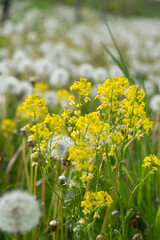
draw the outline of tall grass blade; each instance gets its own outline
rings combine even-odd
[[[123,56],[120,51],[115,39],[111,30],[109,26],[109,25],[104,17],[103,16],[104,22],[110,35],[113,42],[115,48],[119,56],[121,63],[120,65],[120,63],[114,56],[109,49],[105,47],[106,48],[104,48],[106,52],[107,50],[107,52],[112,58],[117,65],[118,65],[125,75],[129,80],[131,84],[135,84],[134,80],[131,78],[129,70],[127,65],[123,57]]]

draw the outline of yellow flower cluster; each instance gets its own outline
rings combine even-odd
[[[149,170],[149,174],[154,174],[155,171],[158,171],[158,167],[160,167],[160,161],[155,155],[151,155],[144,158],[146,159],[143,160],[144,164],[142,165],[143,167],[148,169]]]
[[[91,91],[92,93],[91,82],[87,82],[87,79],[83,78],[80,78],[80,81],[75,81],[71,87],[70,88],[71,91],[75,90],[76,92],[77,90],[80,96],[86,95],[84,96],[88,96]]]
[[[32,117],[34,121],[34,125],[30,126],[27,123],[26,127],[30,132],[30,137],[29,135],[28,139],[34,142],[33,154],[33,158],[41,157],[44,156],[45,160],[49,162],[51,149],[51,143],[49,147],[48,145],[48,141],[50,138],[50,144],[52,141],[51,142],[52,136],[62,133],[63,128],[64,126],[64,122],[62,118],[57,114],[51,114],[53,115],[48,114],[48,110],[46,106],[45,100],[38,95],[39,94],[35,94],[32,96],[28,96],[28,98],[24,101],[22,105],[18,107],[18,111],[19,115],[25,118],[29,118]]]
[[[29,137],[30,140],[31,138],[34,142],[35,140],[36,145],[34,149],[36,151],[40,151],[44,153],[46,152],[46,148],[48,139],[54,135],[56,135],[60,133],[62,133],[62,128],[64,125],[64,123],[62,119],[59,115],[53,113],[51,117],[48,113],[47,115],[43,122],[39,123],[36,124],[31,127],[30,130],[32,133]]]
[[[73,111],[74,110],[68,109],[64,109],[62,115],[63,120],[67,120],[65,119],[69,120],[70,117]]]
[[[62,132],[62,128],[64,125],[64,123],[61,117],[57,114],[52,114],[52,116],[49,115],[51,114],[47,114],[46,118],[45,118],[44,122],[48,128],[50,132],[52,132],[53,135],[56,135]]]
[[[59,98],[67,98],[69,95],[69,91],[65,89],[61,89],[57,91],[57,94]]]
[[[12,130],[14,130],[16,126],[14,121],[10,119],[4,119],[1,124],[1,130],[5,133],[10,133],[14,131]]]
[[[21,116],[23,118],[31,118],[31,117],[35,119],[39,118],[44,119],[47,113],[48,113],[48,109],[47,109],[45,100],[38,95],[39,94],[35,94],[32,96],[28,96],[28,98],[24,101],[22,105],[20,105],[17,109],[18,116]]]
[[[104,82],[103,86],[98,86],[98,91],[99,95],[96,96],[102,103],[98,108],[103,115],[104,121],[108,121],[109,124],[112,125],[112,131],[109,137],[115,148],[123,142],[125,141],[132,142],[134,139],[143,137],[144,134],[149,134],[149,131],[152,130],[153,124],[150,120],[146,115],[145,109],[145,105],[143,101],[145,93],[142,89],[138,90],[138,85],[133,85],[129,87],[129,83],[128,79],[121,77],[113,77],[112,80],[108,79]]]
[[[47,90],[48,89],[48,85],[44,83],[40,82],[36,82],[34,86],[34,90],[35,92],[39,91],[43,92]]]
[[[141,138],[145,134],[149,134],[149,130],[151,130],[153,125],[149,118],[147,118],[145,110],[145,105],[143,101],[145,93],[142,89],[138,90],[138,85],[129,86],[129,82],[128,79],[121,77],[114,77],[111,79],[107,79],[102,86],[98,86],[98,93],[97,97],[101,103],[96,112],[92,112],[83,116],[81,113],[81,109],[76,110],[64,109],[62,116],[68,125],[68,132],[75,145],[70,146],[68,161],[69,159],[80,174],[80,178],[83,183],[88,182],[94,175],[95,165],[98,157],[106,161],[108,157],[114,155],[122,145],[127,147],[133,140]],[[86,79],[81,78],[80,81],[76,81],[70,88],[71,91],[75,90],[78,94],[78,102],[74,96],[70,96],[70,104],[79,108],[82,104],[81,97],[87,97],[92,90],[91,87],[91,83],[87,83]]]
[[[71,161],[73,166],[79,171],[81,175],[80,178],[83,183],[84,187],[86,186],[85,183],[93,177],[92,173],[94,168],[93,163],[93,161],[95,157],[95,151],[93,146],[90,146],[86,143],[82,141],[78,140],[77,139],[76,145],[71,145],[69,149],[69,155],[68,160]]]
[[[40,149],[42,152],[46,152],[45,146],[46,148],[47,144],[47,140],[48,140],[50,135],[51,135],[48,129],[45,125],[44,123],[37,123],[37,124],[32,126],[30,129],[30,130],[32,133],[29,137],[29,139],[31,139],[35,141],[36,143],[37,141],[36,147],[33,149],[36,151]]]
[[[91,84],[91,82],[87,82],[87,79],[83,78],[80,78],[80,81],[75,81],[71,87],[70,88],[71,91],[77,91],[78,93],[79,98],[77,102],[77,104],[74,96],[70,96],[69,98],[71,107],[72,106],[77,106],[75,107],[80,108],[82,105],[82,95],[84,98],[84,103],[86,103],[90,101],[90,98],[88,97],[89,93],[93,92],[92,91]]]
[[[111,81],[111,79],[107,79],[104,83],[103,86],[98,86],[98,92],[96,92],[100,94],[100,96],[98,95],[95,97],[100,100],[102,104],[98,107],[98,110],[103,110],[104,108],[106,112],[107,110],[106,114],[109,114],[109,118],[111,118],[113,113],[113,112],[117,111],[117,108],[119,101],[118,101],[120,93],[121,94],[123,94],[123,91],[129,86],[129,82],[128,79],[121,77],[113,77]]]
[[[107,191],[92,192],[88,191],[89,192],[86,192],[84,196],[84,200],[81,203],[81,207],[83,208],[83,212],[85,215],[90,214],[92,210],[96,211],[98,209],[105,206],[110,207],[110,205],[111,205],[113,201],[111,197],[108,193]]]

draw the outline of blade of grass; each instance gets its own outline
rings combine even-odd
[[[110,55],[113,60],[119,67],[126,76],[127,74],[125,70],[118,60],[116,58],[107,47],[103,44],[102,45],[107,53]]]
[[[120,65],[120,63],[113,55],[109,49],[105,47],[106,48],[104,48],[107,52],[112,58],[117,65],[118,65],[125,75],[129,80],[131,84],[135,84],[134,80],[132,79],[127,65],[123,57],[123,55],[122,55],[118,46],[111,30],[109,26],[109,25],[103,15],[103,19],[108,31],[110,35],[115,48],[119,56],[121,63]]]

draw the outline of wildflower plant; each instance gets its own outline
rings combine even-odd
[[[114,77],[111,79],[107,79],[102,86],[98,86],[98,90],[96,99],[99,99],[100,103],[95,112],[83,115],[82,106],[90,100],[88,96],[91,91],[91,84],[85,79],[80,79],[80,82],[76,81],[70,88],[71,91],[76,91],[76,94],[69,97],[71,106],[75,106],[75,110],[68,109],[64,109],[62,116],[67,125],[68,132],[74,144],[70,146],[68,159],[75,170],[73,174],[73,181],[76,182],[75,186],[84,187],[85,191],[84,200],[80,202],[83,209],[84,217],[80,218],[80,223],[92,226],[95,222],[94,218],[99,215],[97,212],[97,205],[99,206],[98,211],[99,213],[101,207],[106,206],[110,207],[113,200],[111,196],[106,191],[104,192],[103,185],[98,181],[103,175],[107,177],[109,185],[115,186],[119,194],[119,203],[122,216],[123,230],[122,236],[125,237],[125,214],[121,196],[122,186],[122,170],[124,163],[125,153],[127,148],[134,140],[142,138],[145,134],[149,134],[153,124],[147,116],[145,110],[145,104],[143,101],[145,93],[142,89],[138,90],[138,85],[129,86],[129,82],[128,79],[121,77]],[[104,195],[101,199],[101,204],[95,201],[102,192],[110,198],[109,204],[105,205]],[[107,168],[107,174],[103,171]],[[89,216],[93,215],[92,221]],[[95,187],[92,186],[94,181]]]
[[[125,166],[126,151],[131,143],[149,134],[152,129],[153,124],[147,116],[144,102],[145,92],[136,85],[129,86],[128,79],[120,76],[107,79],[98,89],[97,94],[94,101],[98,101],[99,105],[90,112],[85,114],[85,105],[91,101],[89,95],[92,91],[91,83],[83,78],[74,82],[70,89],[73,94],[69,96],[69,103],[70,107],[64,109],[61,115],[49,113],[44,99],[36,94],[28,97],[18,109],[18,114],[28,123],[25,127],[29,132],[28,140],[33,142],[30,154],[30,170],[28,179],[26,169],[26,177],[31,194],[36,194],[36,188],[37,168],[39,164],[42,171],[43,180],[42,189],[42,201],[44,198],[44,180],[48,183],[53,192],[50,207],[53,211],[52,221],[56,221],[57,225],[53,234],[53,240],[59,240],[59,232],[62,240],[64,237],[64,221],[68,212],[72,219],[73,229],[75,236],[79,236],[83,239],[95,239],[97,235],[96,223],[100,223],[101,231],[98,228],[100,239],[107,236],[112,239],[111,209],[118,203],[121,214],[121,238],[126,239],[128,228],[127,218],[133,195],[137,188],[141,186],[148,176],[156,171],[160,161],[155,156],[146,158],[143,165],[144,168],[150,168],[149,173],[148,172],[128,195],[129,199],[128,204],[124,199],[123,193],[124,181],[124,169],[127,176],[129,176],[128,170]],[[65,140],[64,133],[68,142],[68,153],[64,154],[59,153],[59,156],[52,155],[52,151],[58,150],[58,141]],[[45,207],[43,207],[43,223],[45,227]],[[61,175],[65,180],[65,184],[60,183]],[[106,231],[109,221],[111,225],[110,230]],[[54,177],[50,174],[54,170]],[[49,179],[45,178],[47,173]],[[34,175],[32,169],[35,168]]]

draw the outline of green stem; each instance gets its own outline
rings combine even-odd
[[[103,222],[102,228],[101,231],[101,235],[100,240],[104,239],[103,238],[104,233],[105,235],[105,231],[107,223],[109,211],[109,207],[108,209],[107,207],[105,215]]]
[[[59,240],[59,232],[60,218],[60,212],[61,214],[60,207],[60,199],[59,201],[58,214],[57,225],[56,232],[55,236],[56,234],[55,239],[55,240]]]
[[[139,188],[149,175],[150,174],[146,174],[145,176],[133,190],[131,193],[128,203],[126,210],[126,214],[125,219],[126,219],[130,205],[130,203],[132,199],[133,195],[138,188]],[[124,236],[125,238],[127,236],[128,226],[127,224],[126,228],[126,232]]]
[[[34,195],[36,195],[36,187],[37,175],[38,165],[35,165],[35,169],[34,178]]]
[[[68,240],[68,232],[67,225],[65,225],[65,229],[64,238],[66,240]],[[66,220],[67,222],[67,217]]]
[[[27,240],[27,233],[23,235],[23,240]]]
[[[43,220],[43,225],[45,229],[46,226],[46,221],[45,206],[45,174],[43,171],[42,182],[42,206]]]
[[[22,151],[22,156],[24,165],[26,178],[27,182],[28,191],[30,192],[30,186],[29,173],[26,159],[25,150],[26,140],[23,136],[22,144],[23,148]]]
[[[31,189],[30,187],[30,193],[33,194],[33,187],[34,183],[33,174],[33,167],[32,163],[33,163],[31,155],[32,151],[31,147],[30,149],[31,153],[30,154],[30,181],[31,187],[30,185]]]
[[[37,237],[38,233],[37,229],[34,229],[32,235],[32,240],[34,240],[39,239]]]
[[[61,221],[60,224],[61,228],[60,226],[61,232],[61,240],[65,239],[64,238],[64,234],[63,225],[63,211],[62,202],[60,202],[60,217]],[[61,193],[61,197],[63,197],[62,194],[62,190]]]
[[[120,195],[119,195],[118,199],[121,213],[122,221],[122,237],[126,236],[125,235],[126,225],[125,218],[124,209],[123,202],[123,198],[121,193],[123,192],[122,186],[121,186],[123,178],[122,180],[122,162],[119,162],[118,178],[118,190]]]
[[[110,214],[110,240],[112,240],[112,216]]]
[[[18,240],[18,234],[16,234],[15,236],[14,234],[13,240]]]
[[[147,198],[148,209],[149,209],[151,205],[150,206],[151,202],[151,191],[150,187],[151,183],[151,179],[150,176],[149,176],[146,182]]]
[[[90,181],[91,180],[87,180],[86,192],[89,191]]]

